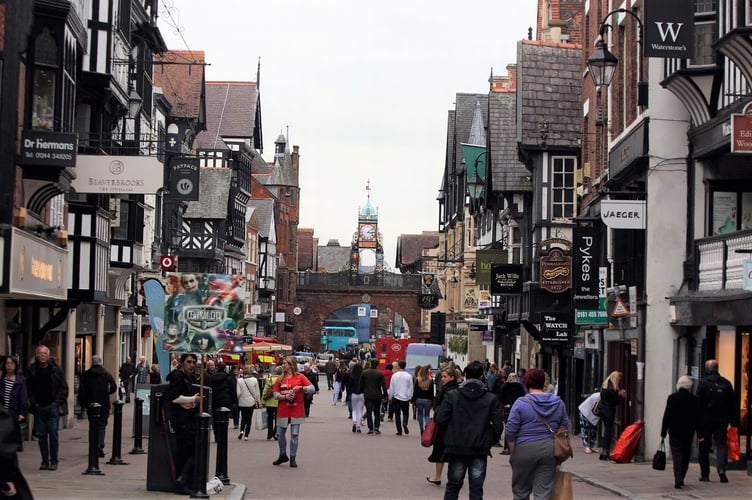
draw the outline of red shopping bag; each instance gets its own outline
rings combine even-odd
[[[728,460],[735,461],[740,461],[740,448],[738,436],[738,429],[735,427],[729,427],[727,430],[727,454]]]
[[[638,421],[626,427],[617,442],[614,449],[611,454],[611,458],[614,462],[621,463],[628,463],[634,456],[643,432],[644,425],[644,421]]]

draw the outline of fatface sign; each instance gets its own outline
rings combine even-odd
[[[593,227],[576,226],[573,230],[573,269],[574,275],[573,294],[574,308],[579,309],[597,309],[599,302],[599,276],[598,272],[600,252],[600,242],[599,231]]]
[[[558,312],[551,312],[547,313],[542,313],[541,343],[569,343],[571,339],[571,321],[568,313]]]
[[[114,156],[92,155],[79,155],[76,164],[76,172],[77,176],[72,183],[73,188],[79,193],[91,193],[148,194],[155,194],[164,182],[164,166],[155,157],[141,156]]]
[[[644,56],[649,57],[676,58],[690,59],[695,57],[694,42],[694,0],[645,0],[643,24],[645,32]]]
[[[66,299],[69,286],[68,265],[68,256],[67,251],[48,242],[33,237],[14,227],[12,235],[9,293],[15,294],[57,299]]]
[[[174,159],[170,162],[169,171],[169,184],[170,196],[174,199],[186,201],[199,201],[199,173],[200,171],[198,158],[191,158],[179,157]]]
[[[76,166],[77,134],[24,130],[22,134],[20,161],[21,165],[32,165],[66,167]]]
[[[645,229],[645,218],[646,202],[643,200],[601,200],[601,219],[607,226],[613,229]]]
[[[540,284],[541,288],[551,293],[562,293],[572,288],[572,257],[564,254],[562,250],[558,248],[554,248],[549,251],[547,255],[542,256],[540,260]]]

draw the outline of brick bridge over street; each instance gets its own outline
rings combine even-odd
[[[344,307],[355,304],[367,303],[379,311],[379,320],[384,312],[391,312],[391,320],[396,312],[402,316],[408,325],[411,337],[417,337],[421,326],[421,314],[417,299],[421,290],[421,275],[404,275],[385,272],[381,280],[372,275],[357,275],[357,283],[351,282],[351,276],[348,271],[336,273],[319,273],[307,272],[298,274],[296,307],[300,308],[300,314],[293,317],[294,324],[293,341],[294,346],[305,344],[314,348],[321,345],[321,332],[325,321],[331,314]]]

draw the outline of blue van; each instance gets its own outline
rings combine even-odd
[[[415,367],[430,364],[434,371],[438,369],[440,365],[444,360],[444,351],[443,346],[435,344],[413,343],[406,346],[406,355],[405,353],[406,370],[412,375],[414,375]]]

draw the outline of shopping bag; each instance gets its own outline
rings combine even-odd
[[[436,435],[438,428],[438,426],[433,419],[430,419],[428,424],[425,427],[423,432],[421,436],[421,445],[424,447],[431,447],[435,440]]]
[[[574,500],[573,492],[572,473],[559,469],[557,471],[553,491],[550,500]]]
[[[258,430],[262,430],[267,429],[267,413],[266,408],[256,409],[255,428]]]
[[[611,458],[614,462],[621,463],[626,463],[630,462],[634,455],[638,446],[643,433],[644,423],[643,421],[638,421],[626,427],[617,441],[614,449],[611,454]]]
[[[733,461],[740,461],[740,448],[738,436],[738,428],[734,427],[729,427],[727,430],[727,456],[728,460]]]
[[[656,470],[665,470],[666,466],[666,461],[665,442],[662,438],[659,449],[655,452],[652,464],[652,468]]]

